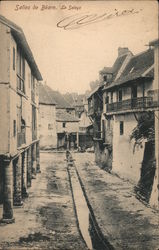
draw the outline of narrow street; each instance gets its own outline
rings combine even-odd
[[[41,173],[36,175],[36,179],[32,182],[32,186],[29,190],[29,197],[24,200],[23,207],[14,209],[15,223],[7,225],[0,224],[0,249],[72,249],[88,249],[80,236],[77,226],[70,187],[65,159],[65,153],[41,153]],[[0,208],[0,213],[2,213],[2,205]]]

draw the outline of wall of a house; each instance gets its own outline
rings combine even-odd
[[[1,63],[0,72],[0,128],[1,132],[0,137],[1,143],[0,148],[0,152],[3,153],[10,152],[13,156],[17,150],[17,128],[18,124],[17,115],[17,107],[22,105],[22,117],[26,123],[26,144],[30,144],[32,140],[32,119],[31,106],[32,108],[31,101],[31,71],[29,65],[25,59],[25,95],[21,96],[17,94],[17,67],[16,63],[17,53],[17,45],[11,33],[9,28],[2,24],[0,24],[0,31],[2,35],[0,41],[0,65]],[[13,67],[13,49],[15,49],[15,70]],[[38,108],[38,94],[36,97],[36,105]],[[14,135],[14,123],[15,125],[16,133]]]
[[[10,55],[9,51],[10,41],[10,29],[8,28],[4,25],[0,23],[0,32],[1,36],[0,43],[0,66],[1,64],[0,71],[0,129],[1,133],[0,134],[0,142],[1,140],[0,147],[0,154],[1,154],[9,152],[9,136],[8,138],[9,132],[9,115],[8,111],[9,107],[9,97],[8,99],[9,91],[9,66],[10,66],[8,62],[9,62]]]
[[[51,148],[57,148],[57,137],[56,118],[56,106],[54,105],[44,105],[40,104],[39,107],[39,129],[40,143],[40,147],[44,149]]]
[[[57,121],[57,133],[65,133],[63,132],[71,133],[75,133],[79,132],[79,122],[65,122]],[[63,123],[65,123],[65,127],[63,127]]]
[[[112,171],[116,173],[120,176],[131,181],[136,184],[138,183],[140,176],[141,162],[142,164],[144,150],[144,146],[143,144],[143,148],[136,148],[134,153],[133,151],[134,147],[134,141],[130,142],[130,136],[132,132],[132,130],[136,127],[137,123],[136,119],[132,113],[128,114],[120,115],[116,115],[114,116],[113,137],[113,156]],[[120,135],[120,121],[124,121],[124,131],[123,135]]]

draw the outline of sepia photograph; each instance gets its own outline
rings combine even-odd
[[[78,0],[14,1],[0,0],[0,7],[0,250],[159,250],[159,26],[159,6],[157,0]]]

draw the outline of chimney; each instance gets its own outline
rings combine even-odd
[[[125,55],[131,52],[129,50],[127,47],[119,47],[118,50],[118,57]]]

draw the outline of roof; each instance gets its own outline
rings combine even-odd
[[[131,53],[129,50],[129,53],[119,56],[117,58],[114,63],[112,67],[105,67],[100,71],[100,75],[101,74],[109,73],[108,74],[110,73],[113,74],[113,78],[114,80],[116,76],[123,63],[127,56],[127,55]]]
[[[52,90],[49,86],[45,85],[44,85],[40,83],[39,86],[39,104],[51,105],[55,105],[57,104],[54,99],[54,97],[52,93]]]
[[[87,99],[88,99],[95,93],[102,87],[104,86],[100,85],[99,87],[99,85],[88,95]]]
[[[56,105],[56,108],[72,108],[72,106],[67,102],[62,94],[59,94],[61,93],[52,89],[52,88],[45,84],[39,84],[39,102],[40,104],[51,105]]]
[[[56,113],[56,121],[63,122],[79,122],[79,119],[73,115],[66,112],[68,111],[64,110],[57,110]]]
[[[114,63],[112,67],[104,67],[103,70],[100,71],[100,74],[110,73],[113,74],[113,78],[111,80],[112,83],[113,79],[115,79],[116,76],[123,63],[128,55],[129,54],[131,53],[132,54],[129,50],[128,53],[124,54],[125,55],[118,56]],[[89,99],[94,93],[98,91],[101,86],[102,88],[102,85],[98,86],[97,86],[89,95],[87,99]]]
[[[152,41],[148,44],[151,46],[155,46],[158,45],[159,47],[159,39],[156,39]]]
[[[41,81],[42,79],[42,77],[37,65],[34,58],[31,50],[28,44],[25,36],[22,29],[14,23],[11,21],[0,15],[0,22],[5,25],[9,27],[14,38],[17,43],[21,48],[28,63],[32,71],[32,73],[35,77],[37,80]]]
[[[153,76],[153,71],[152,67],[154,63],[154,50],[150,49],[147,50],[139,54],[132,56],[132,57],[127,65],[121,75],[117,80],[113,82],[108,86],[107,86],[103,89],[108,89],[113,87],[124,83],[130,81],[132,81],[139,78],[148,77],[152,78]],[[147,69],[151,68],[151,70],[150,71]],[[147,74],[144,74],[146,71],[147,71]],[[143,77],[143,73],[144,75]]]

